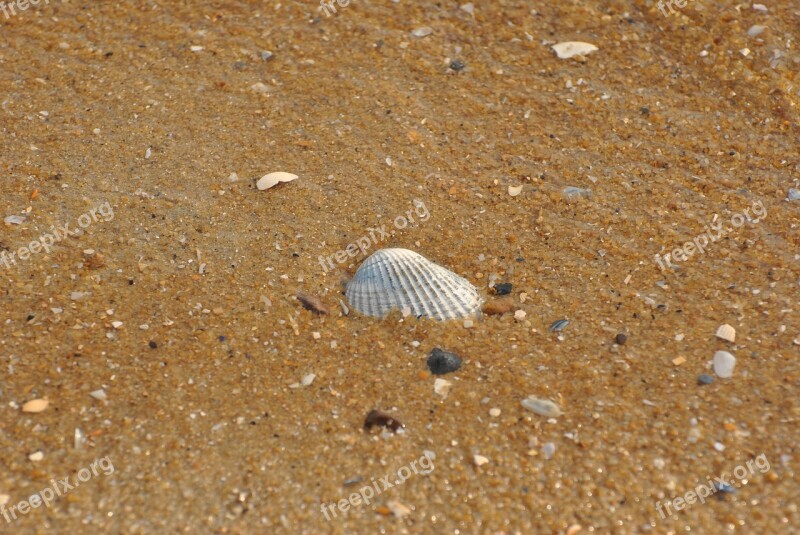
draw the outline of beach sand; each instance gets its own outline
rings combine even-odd
[[[62,496],[9,520],[0,516],[0,533],[553,533],[800,533],[798,457],[800,322],[800,201],[786,200],[800,178],[798,106],[800,9],[790,1],[766,3],[766,11],[733,2],[689,1],[666,17],[655,2],[482,2],[464,10],[457,2],[353,0],[329,16],[309,2],[50,2],[0,16],[0,217],[19,216],[0,226],[0,449],[5,469],[0,474],[0,514],[55,484]],[[384,320],[342,312],[343,285],[369,253],[384,247],[406,247],[470,280],[490,302],[492,283],[511,282],[513,311],[468,322],[419,320],[395,312]],[[463,358],[445,397],[437,393],[425,360],[436,346]],[[726,473],[732,486],[677,511],[673,500]],[[387,413],[406,426],[399,433],[362,426],[373,408]],[[599,48],[584,57],[559,59],[552,44],[583,40]],[[737,358],[732,378],[717,378],[709,363],[720,349]],[[556,402],[563,414],[549,419],[521,406],[528,396]],[[723,234],[681,261],[677,249],[723,224]],[[255,180],[275,170],[297,174],[299,179],[259,192]],[[370,250],[336,262],[335,255],[371,232]],[[301,291],[320,298],[331,314],[307,311],[294,296]],[[369,504],[346,502],[366,485],[377,489]],[[722,323],[736,328],[735,343],[714,336]],[[43,412],[22,412],[25,402],[48,399]],[[86,479],[70,491],[53,481]],[[560,333],[548,330],[560,318],[570,322]],[[43,239],[49,250],[21,251]],[[711,385],[697,384],[701,373],[716,377]],[[744,465],[747,484],[732,475]],[[591,192],[563,194],[568,186]]]

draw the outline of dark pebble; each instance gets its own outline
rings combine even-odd
[[[368,431],[375,425],[388,428],[395,432],[399,429],[405,427],[402,423],[391,416],[378,410],[373,410],[368,413],[364,423],[364,429]]]
[[[317,297],[300,291],[295,297],[300,301],[304,308],[320,315],[327,315],[330,311],[328,307]]]
[[[157,342],[153,341],[149,341],[149,347],[152,349],[156,349],[158,346]]]
[[[513,287],[512,283],[502,283],[494,285],[495,293],[498,295],[507,295],[511,293]]]
[[[626,342],[628,338],[624,333],[620,333],[616,335],[615,340],[616,344],[620,345],[624,345]]]
[[[563,330],[569,323],[569,320],[563,319],[561,319],[554,322],[553,322],[549,328],[550,331],[555,332],[559,332]]]
[[[735,488],[725,483],[714,482],[714,486],[715,490],[724,494],[732,494],[737,492]]]
[[[457,72],[463,70],[465,66],[465,65],[462,61],[458,60],[453,60],[450,64],[450,69]]]
[[[462,359],[453,353],[436,348],[431,351],[427,364],[431,372],[436,375],[440,375],[453,372],[459,369],[462,363]]]
[[[706,374],[701,374],[698,378],[698,384],[701,385],[708,385],[713,383],[714,379],[714,377]]]
[[[218,339],[219,339],[220,342],[222,342],[226,341],[226,337],[224,335],[220,335]]]

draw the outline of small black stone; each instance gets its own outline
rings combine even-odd
[[[450,64],[449,66],[452,70],[457,72],[463,70],[465,66],[465,65],[462,61],[458,60],[453,60]]]
[[[462,359],[453,353],[436,348],[431,351],[427,364],[431,372],[436,375],[440,375],[453,372],[459,369],[462,363]]]
[[[502,283],[494,285],[495,293],[498,295],[507,295],[511,293],[513,287],[512,283]]]
[[[220,335],[219,337],[219,341],[222,342],[226,341],[226,337],[224,335]]]
[[[714,379],[712,376],[705,374],[701,374],[698,378],[698,384],[701,385],[708,385],[712,383],[713,383]]]
[[[624,345],[626,342],[628,338],[624,333],[618,333],[615,338],[615,342],[619,345]]]
[[[148,344],[151,349],[156,349],[158,346],[157,342],[151,340],[150,342],[149,340],[149,344]]]

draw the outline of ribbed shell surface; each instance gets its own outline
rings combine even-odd
[[[481,300],[476,288],[467,280],[407,249],[391,248],[377,251],[365,260],[347,286],[346,297],[355,310],[365,315],[383,317],[392,309],[408,307],[415,317],[429,317],[439,320],[447,320],[475,315],[480,308]]]

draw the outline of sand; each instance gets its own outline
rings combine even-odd
[[[692,0],[665,17],[655,2],[480,2],[471,14],[456,2],[353,1],[327,17],[316,2],[68,2],[51,0],[0,18],[1,217],[20,216],[0,226],[0,249],[16,261],[0,262],[0,424],[2,533],[737,533],[800,533],[797,499],[800,327],[800,201],[786,201],[789,188],[798,188],[798,5],[784,1],[753,5]],[[342,285],[369,253],[382,247],[407,247],[469,279],[491,301],[493,283],[512,282],[512,311],[463,323],[343,314]],[[436,394],[425,360],[436,346],[459,354],[464,364]],[[698,385],[720,349],[737,358],[732,377]],[[585,41],[599,48],[583,58],[559,59],[550,46],[561,41]],[[717,476],[732,484],[691,505],[673,502]],[[405,425],[400,432],[363,428],[365,416],[376,408]],[[522,407],[527,396],[555,402],[563,414],[550,419]],[[257,178],[278,170],[300,178],[259,192]],[[302,307],[297,291],[317,296],[331,311],[320,316]],[[736,328],[734,343],[713,336],[722,323]],[[37,398],[50,401],[42,412],[22,412],[22,405]],[[367,254],[349,248],[361,238],[370,239]],[[570,322],[560,333],[547,330],[559,318]],[[592,191],[565,197],[567,186]],[[753,24],[768,28],[750,38]]]

